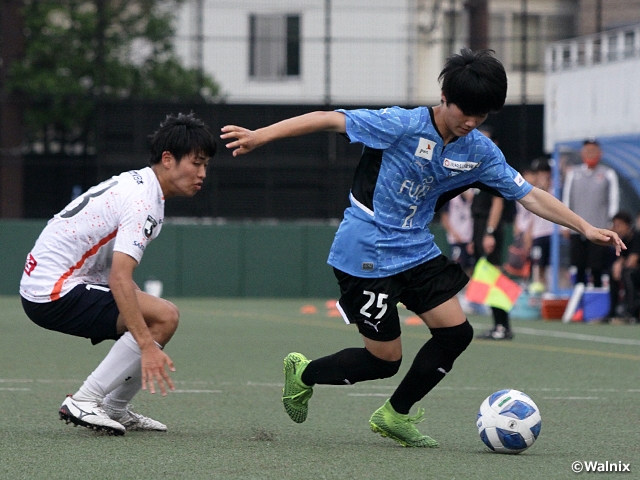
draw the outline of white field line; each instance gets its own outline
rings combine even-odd
[[[574,401],[581,400],[599,400],[602,398],[600,397],[592,397],[594,396],[586,397],[568,396],[566,397],[543,397],[543,399],[548,400],[570,400]]]
[[[543,336],[557,338],[563,338],[575,340],[622,345],[640,346],[640,340],[609,337],[594,335],[575,333],[555,331],[537,330],[537,329],[522,327],[518,327],[513,329],[517,333],[530,335]]]
[[[605,397],[595,396],[592,394],[640,394],[640,389],[636,388],[621,389],[609,388],[599,388],[569,389],[553,387],[529,387],[526,392],[537,392],[551,394],[556,394],[556,396],[544,396],[544,400],[601,400]],[[318,385],[318,389],[337,388],[345,391],[346,396],[355,397],[388,397],[396,387],[395,385],[372,385],[364,383],[350,386],[330,385]],[[187,394],[221,394],[226,391],[221,389],[191,388],[179,388],[170,393]],[[434,391],[454,391],[458,392],[467,391],[473,392],[486,391],[486,386],[436,386]],[[272,383],[248,381],[240,386],[262,388],[274,388],[280,390],[284,387],[282,383]],[[36,379],[0,379],[0,384],[46,383]],[[30,392],[36,388],[2,386],[0,392]],[[204,386],[208,382],[199,381],[195,382],[181,382],[183,386],[192,385]],[[580,393],[587,394],[579,397]]]

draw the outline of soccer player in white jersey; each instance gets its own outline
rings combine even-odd
[[[411,407],[425,396],[451,369],[456,358],[466,349],[474,336],[455,294],[469,281],[461,267],[443,256],[434,242],[428,226],[443,201],[471,186],[486,188],[511,200],[517,200],[534,213],[578,231],[594,242],[614,246],[618,253],[625,246],[614,232],[593,227],[548,193],[533,187],[508,165],[498,147],[476,129],[490,113],[501,109],[506,98],[507,80],[503,65],[488,51],[473,52],[466,49],[448,59],[440,75],[442,89],[440,105],[409,110],[395,107],[379,110],[319,111],[288,119],[254,131],[231,125],[223,127],[221,136],[236,156],[247,153],[273,140],[323,131],[339,132],[365,145],[350,193],[350,207],[346,209],[328,258],[340,285],[341,295],[337,305],[347,323],[356,323],[364,342],[364,348],[351,348],[311,361],[299,353],[291,353],[285,359],[284,407],[291,419],[299,423],[306,420],[313,384],[349,385],[362,381],[391,377],[398,372],[402,357],[401,331],[396,305],[401,302],[420,317],[431,331],[432,337],[418,352],[408,372],[390,398],[371,417],[369,423],[372,430],[405,446],[437,447],[437,441],[421,433],[415,426],[424,413],[421,408],[415,416],[408,415]]]
[[[48,222],[28,256],[20,285],[23,307],[29,318],[39,326],[67,334],[88,338],[95,344],[107,339],[117,340],[108,354],[75,394],[67,396],[59,410],[61,420],[116,435],[123,435],[127,429],[166,431],[166,425],[131,410],[129,403],[141,387],[155,394],[156,382],[163,396],[175,387],[166,369],[174,371],[174,364],[163,349],[178,327],[179,311],[173,303],[140,291],[133,279],[133,273],[150,241],[159,234],[163,223],[165,199],[178,196],[191,197],[202,188],[208,163],[216,150],[216,143],[208,127],[193,115],[168,116],[151,138],[150,167],[124,172],[93,187],[74,200]]]

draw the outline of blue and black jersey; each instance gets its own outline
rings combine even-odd
[[[464,137],[456,138],[446,146],[435,126],[432,108],[424,107],[409,110],[398,107],[392,107],[379,110],[337,110],[346,115],[346,132],[351,142],[364,144],[363,156],[356,172],[350,196],[351,206],[346,210],[331,249],[328,263],[338,269],[355,276],[374,278],[389,276],[406,270],[441,254],[428,227],[442,199],[473,184],[485,186],[508,200],[516,200],[525,196],[533,188],[521,175],[507,164],[503,154],[491,140],[475,130]]]

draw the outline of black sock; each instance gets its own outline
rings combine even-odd
[[[506,330],[510,330],[510,326],[509,315],[507,311],[495,307],[491,307],[492,312],[493,314],[494,322],[496,326],[500,325],[504,327]]]
[[[301,379],[306,385],[311,386],[315,384],[340,385],[348,385],[363,381],[391,377],[398,371],[401,361],[386,361],[374,356],[364,348],[349,348],[334,354],[311,361],[302,374]]]
[[[390,399],[391,404],[396,412],[403,414],[408,414],[412,406],[421,399],[438,384],[451,369],[455,360],[468,346],[473,336],[473,329],[467,321],[462,324],[454,327],[438,328],[431,329],[432,337],[419,351],[406,375]]]

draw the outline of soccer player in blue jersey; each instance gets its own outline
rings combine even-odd
[[[503,65],[488,51],[473,52],[466,49],[448,59],[439,77],[442,91],[440,104],[434,107],[421,107],[410,110],[394,107],[377,110],[355,110],[319,111],[288,119],[254,131],[231,125],[223,127],[221,138],[230,140],[227,146],[235,156],[247,153],[271,141],[321,131],[345,133],[351,141],[364,144],[362,158],[356,170],[350,200],[330,251],[328,263],[334,267],[341,293],[337,306],[347,323],[356,324],[364,342],[364,348],[351,348],[311,361],[299,353],[291,353],[284,359],[285,383],[282,396],[285,410],[294,422],[306,421],[313,384],[348,385],[363,381],[391,377],[397,373],[402,359],[401,329],[396,305],[401,302],[424,321],[432,336],[418,352],[408,372],[390,398],[371,417],[369,423],[372,430],[405,446],[437,447],[438,443],[415,428],[425,412],[421,408],[415,416],[409,416],[410,409],[440,382],[472,340],[473,331],[455,295],[469,282],[461,267],[441,254],[429,229],[434,213],[446,200],[472,186],[486,188],[507,199],[516,200],[533,213],[577,231],[595,243],[614,246],[618,254],[625,246],[615,232],[593,227],[548,193],[534,187],[507,164],[501,151],[491,140],[476,130],[489,113],[502,109],[506,96],[507,78]]]

